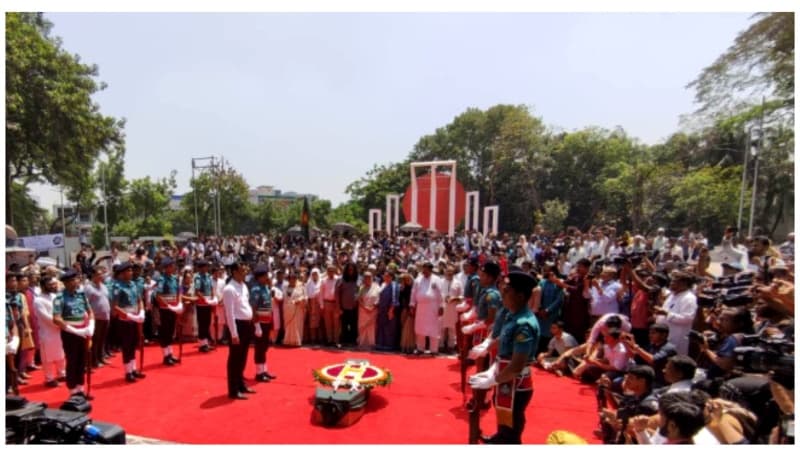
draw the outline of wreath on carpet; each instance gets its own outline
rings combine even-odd
[[[387,369],[383,369],[370,365],[369,361],[365,360],[348,360],[346,362],[327,366],[317,369],[312,370],[313,377],[316,381],[325,386],[359,388],[372,388],[376,386],[386,386],[390,384],[392,380],[391,372]]]

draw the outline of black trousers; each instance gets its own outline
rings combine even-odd
[[[79,385],[83,385],[86,367],[87,349],[87,339],[62,330],[61,332],[62,346],[65,354],[66,364],[66,380],[68,389],[72,389]]]
[[[137,345],[139,341],[139,332],[137,323],[130,321],[124,321],[120,320],[118,323],[118,327],[120,335],[122,355],[122,361],[126,364],[135,359]]]
[[[196,309],[196,313],[198,326],[198,336],[200,340],[204,339],[211,340],[210,325],[211,327],[212,311],[213,307],[207,306],[197,305]]]
[[[269,347],[270,341],[270,333],[272,329],[272,324],[261,323],[260,325],[262,332],[262,337],[254,337],[254,362],[257,364],[262,364],[266,363],[266,353]]]
[[[533,390],[528,391],[517,391],[515,394],[512,410],[513,427],[502,425],[498,426],[498,432],[493,443],[500,444],[521,445],[521,435],[524,430],[526,421],[525,416],[525,410],[533,397]]]
[[[109,320],[101,320],[95,319],[95,329],[92,338],[92,347],[91,351],[92,357],[92,365],[96,364],[104,359],[107,338],[110,322]]]
[[[227,362],[227,375],[228,395],[235,395],[245,388],[244,377],[244,370],[246,366],[247,355],[252,339],[254,329],[252,321],[246,320],[236,320],[235,324],[239,340],[239,344],[234,344],[232,338],[229,347],[229,352]]]
[[[358,334],[358,320],[357,307],[352,309],[343,309],[341,319],[342,323],[341,330],[341,342],[347,344],[354,344],[357,342]]]
[[[112,316],[109,322],[105,340],[106,340],[106,349],[108,350],[112,349],[117,350],[120,346],[120,339],[118,323],[121,321],[117,318]]]
[[[177,314],[168,309],[161,308],[159,311],[160,323],[158,334],[160,346],[164,348],[172,344],[174,335],[176,330],[175,330]]]

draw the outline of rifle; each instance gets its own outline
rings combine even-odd
[[[468,444],[473,445],[478,443],[481,435],[480,424],[480,413],[482,406],[484,403],[487,390],[483,389],[473,389],[473,397],[468,405],[469,417],[469,429]]]
[[[460,346],[459,350],[460,368],[460,384],[462,396],[462,405],[466,404],[466,376],[468,368],[468,347],[467,342],[470,335],[466,335],[462,333],[460,336]],[[460,323],[458,328],[460,331]]]
[[[86,338],[86,378],[87,388],[86,395],[87,399],[91,399],[91,385],[92,363],[92,355],[91,351],[92,343],[92,337],[90,336]]]
[[[214,332],[213,341],[215,346],[219,346],[219,323],[217,309],[217,305],[213,305],[213,320]]]

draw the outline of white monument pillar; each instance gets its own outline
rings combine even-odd
[[[386,199],[386,231],[388,236],[394,235],[394,229],[399,226],[400,195],[396,194],[387,194]]]
[[[483,232],[484,236],[488,236],[490,232],[496,236],[498,232],[498,226],[499,206],[496,205],[492,206],[488,206],[484,208],[483,227]],[[492,215],[491,226],[489,220],[490,214]]]
[[[371,238],[374,238],[374,232],[380,231],[381,227],[382,219],[382,211],[379,209],[370,209],[368,218],[369,218],[368,222],[369,234]]]
[[[471,191],[466,193],[465,212],[465,232],[472,230],[479,230],[479,214],[480,208],[479,195],[479,191]]]

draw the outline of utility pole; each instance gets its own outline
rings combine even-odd
[[[748,128],[746,135],[746,141],[744,147],[744,157],[742,179],[739,203],[739,206],[737,222],[737,233],[741,233],[741,225],[743,210],[744,197],[746,189],[746,173],[747,169],[748,157],[752,140],[751,130]]]
[[[216,176],[215,170],[217,166],[216,159],[213,155],[212,157],[191,158],[192,166],[192,180],[194,185],[195,175],[195,170],[211,169],[212,176]],[[195,212],[196,234],[199,238],[199,227],[198,204],[198,192],[196,184],[193,188],[193,194],[195,206]],[[214,205],[214,233],[217,233],[218,204],[218,200],[212,198],[212,205]],[[210,161],[210,164],[200,165],[197,161]],[[219,183],[215,181],[212,187]]]
[[[101,174],[103,194],[104,204],[103,202],[104,210],[104,219],[105,237],[105,241],[106,249],[110,251],[109,229],[108,225],[107,212],[107,195],[105,177],[105,167],[101,165]]]
[[[765,97],[762,97],[762,108],[759,129],[759,140],[758,149],[754,156],[755,161],[754,166],[754,175],[753,188],[751,201],[750,217],[748,231],[748,236],[752,236],[752,233],[754,221],[754,215],[756,203],[758,175],[759,159],[759,154],[763,150],[765,134],[763,127],[764,123],[765,101]]]
[[[64,267],[69,267],[70,263],[68,259],[66,240],[67,236],[66,231],[66,225],[65,218],[63,192],[63,185],[60,189],[61,199],[61,208],[62,224],[62,228],[64,244]]]

